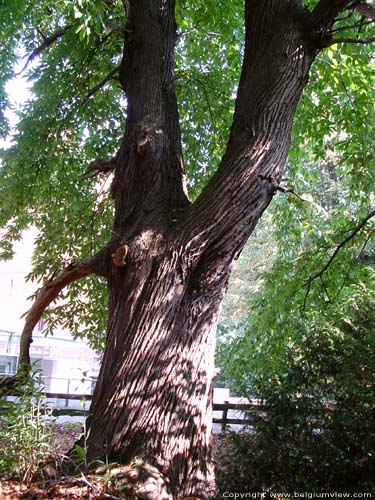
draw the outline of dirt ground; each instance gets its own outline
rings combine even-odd
[[[54,425],[52,440],[52,455],[45,458],[43,462],[38,465],[37,473],[29,483],[23,482],[0,471],[0,500],[134,500],[132,484],[136,476],[136,466],[124,466],[114,463],[106,465],[102,463],[95,464],[88,468],[90,472],[86,472],[86,468],[82,460],[76,463],[67,455],[74,445],[82,430],[80,425],[62,425]]]
[[[54,431],[54,437],[53,448],[55,453],[42,464],[35,480],[28,484],[10,477],[0,471],[0,500],[79,500],[117,500],[126,498],[124,491],[117,491],[111,480],[111,475],[107,474],[104,467],[88,475],[76,470],[69,474],[64,473],[64,468],[60,468],[63,456],[70,450],[81,431],[80,426],[56,425]]]
[[[116,491],[111,494],[111,488],[107,485],[105,481],[99,482],[94,478],[90,476],[83,478],[65,477],[54,480],[42,481],[34,483],[30,485],[25,485],[15,481],[7,480],[0,480],[0,496],[1,500],[18,500],[22,499],[29,500],[71,500],[75,499],[96,500],[122,500],[126,497],[120,491],[121,497],[115,495]]]

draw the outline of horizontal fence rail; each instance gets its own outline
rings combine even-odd
[[[91,394],[70,394],[54,392],[44,392],[40,395],[46,399],[46,402],[52,406],[52,415],[57,417],[60,416],[73,416],[84,417],[88,415],[89,411],[89,404],[94,396]],[[258,412],[262,410],[262,403],[258,400],[252,400],[245,403],[232,403],[228,402],[220,403],[213,403],[213,412],[221,412],[221,416],[213,416],[213,423],[221,425],[221,429],[223,432],[231,425],[240,425],[244,426],[250,424],[250,414],[255,411]],[[68,406],[70,401],[75,403],[80,402],[81,408],[72,408]],[[56,400],[53,402],[47,400]]]
[[[221,416],[213,415],[213,424],[217,424],[221,426],[221,432],[225,432],[229,426],[251,426],[252,416],[267,418],[266,407],[264,401],[255,399],[238,402],[233,402],[225,401],[222,403],[213,403],[213,412],[221,412]],[[89,405],[92,399],[92,394],[72,394],[49,392],[44,392],[40,394],[46,399],[47,404],[51,404],[52,410],[52,415],[57,417],[62,416],[71,416],[84,417],[89,414]],[[319,412],[323,411],[328,411],[334,409],[334,403],[323,402]],[[75,406],[79,401],[80,407],[72,408],[68,406],[70,401],[75,402]],[[53,403],[47,400],[56,400]]]
[[[231,402],[217,403],[213,403],[213,411],[216,412],[220,411],[222,413],[221,417],[213,416],[213,424],[220,424],[223,432],[229,425],[247,425],[250,421],[250,415],[246,416],[246,412],[248,414],[255,411],[262,411],[262,403],[257,400],[253,400],[247,403],[229,403]],[[88,402],[92,400],[92,394],[68,394],[47,392],[42,394],[48,399],[55,399],[67,401],[71,400],[75,401]],[[53,413],[57,416],[69,415],[84,416],[90,411],[87,409],[78,409],[56,408]],[[245,415],[237,415],[233,417],[230,416],[230,409],[238,413],[245,413]]]

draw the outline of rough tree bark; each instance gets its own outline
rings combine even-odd
[[[211,420],[215,327],[232,265],[279,186],[289,147],[292,123],[300,96],[307,82],[310,67],[320,49],[332,43],[331,29],[337,16],[345,9],[363,7],[366,2],[345,0],[321,0],[312,13],[305,9],[303,0],[245,0],[245,51],[233,122],[225,154],[217,171],[197,201],[191,205],[186,194],[177,106],[174,88],[174,49],[176,34],[173,0],[130,0],[125,3],[128,19],[120,77],[127,99],[126,129],[119,154],[104,165],[115,169],[112,191],[115,202],[115,216],[110,245],[87,266],[73,272],[95,272],[107,276],[109,293],[109,313],[106,349],[90,412],[88,446],[89,458],[105,457],[134,464],[135,484],[134,497],[152,499],[209,498],[214,488],[214,476],[211,458]]]
[[[128,100],[127,125],[113,185],[116,207],[112,244],[114,249],[126,244],[129,250],[124,266],[112,265],[109,270],[110,307],[107,344],[102,367],[92,403],[88,444],[91,457],[107,455],[126,463],[137,457],[160,472],[161,476],[138,487],[137,494],[142,498],[160,498],[209,497],[214,487],[214,477],[211,459],[211,419],[215,327],[233,261],[238,255],[279,185],[290,142],[290,132],[296,107],[317,50],[307,33],[308,17],[300,1],[248,1],[246,5],[246,47],[233,124],[226,152],[219,169],[196,203],[190,206],[185,193],[181,148],[176,101],[173,84],[173,56],[175,37],[174,2],[162,0],[138,0],[131,2],[121,78]]]

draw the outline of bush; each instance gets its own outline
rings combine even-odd
[[[261,347],[256,351],[257,361],[256,368],[251,375],[251,393],[265,401],[265,414],[255,414],[251,422],[253,434],[227,437],[225,441],[226,450],[220,452],[222,463],[219,467],[219,487],[227,491],[264,491],[271,490],[328,492],[375,492],[375,289],[365,289],[360,286],[352,286],[338,301],[318,313],[313,311],[303,317],[296,314],[288,319],[288,324],[284,329],[284,348],[274,353],[274,357],[268,352],[264,354]],[[225,460],[225,453],[234,458]]]
[[[30,482],[38,468],[40,461],[47,455],[50,448],[49,444],[51,435],[50,422],[51,411],[46,404],[41,392],[40,384],[34,373],[32,378],[26,376],[22,378],[15,389],[17,396],[12,398],[0,399],[0,469],[11,476],[17,476],[21,482]]]

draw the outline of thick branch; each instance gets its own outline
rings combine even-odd
[[[330,28],[337,18],[341,12],[350,8],[354,8],[358,4],[360,0],[352,1],[354,0],[321,0],[315,8],[312,13],[312,20],[315,25],[326,28]]]
[[[360,2],[355,8],[363,17],[366,17],[372,20],[375,20],[375,5],[364,2]]]
[[[30,359],[29,348],[32,341],[32,333],[35,326],[45,310],[52,301],[57,298],[62,289],[78,279],[93,274],[106,275],[106,259],[109,253],[107,247],[90,259],[69,265],[56,277],[51,278],[39,291],[33,304],[26,316],[24,328],[20,340],[20,349],[17,375],[0,378],[0,396],[7,394],[14,394],[15,390],[22,385],[30,370]]]
[[[226,152],[219,168],[191,209],[188,216],[184,215],[184,223],[188,225],[189,236],[188,248],[191,252],[193,261],[204,254],[210,260],[219,256],[221,263],[236,257],[274,195],[280,182],[290,144],[290,134],[296,108],[303,89],[307,81],[310,66],[314,59],[314,54],[307,45],[305,33],[308,14],[295,3],[292,11],[291,2],[247,0],[246,5],[246,35],[245,52],[234,117]]]
[[[107,173],[112,171],[115,169],[117,162],[117,156],[111,158],[107,160],[102,160],[98,159],[91,162],[86,170],[83,175],[83,178],[92,178],[96,176],[100,173]]]
[[[27,59],[26,63],[16,76],[17,76],[24,72],[28,65],[46,49],[65,34],[69,30],[71,26],[67,26],[50,35],[52,36],[46,37],[43,36],[43,43],[34,49]]]
[[[29,347],[32,341],[32,333],[35,326],[38,322],[43,313],[48,306],[58,295],[63,288],[80,278],[87,276],[94,273],[93,260],[87,260],[75,264],[71,264],[64,269],[61,274],[47,282],[39,291],[37,295],[34,303],[27,314],[24,327],[20,341],[20,345],[19,364],[30,364],[30,360]]]
[[[365,17],[375,20],[375,5],[361,0],[321,0],[312,13],[312,21],[317,26],[328,29],[333,25],[340,13],[345,10],[352,9],[356,11]]]
[[[176,36],[176,26],[174,10],[175,1],[153,0],[130,0],[126,9],[128,22],[125,34],[124,52],[120,72],[120,80],[127,97],[127,116],[125,132],[111,189],[115,204],[114,231],[122,236],[128,232],[133,232],[131,227],[157,224],[173,210],[186,208],[189,204],[185,186],[185,177],[176,96],[174,88],[174,55]]]

